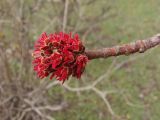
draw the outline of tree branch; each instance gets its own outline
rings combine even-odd
[[[143,40],[138,40],[138,41],[127,44],[126,44],[115,46],[108,48],[104,48],[96,50],[86,50],[85,53],[88,57],[90,59],[105,58],[107,58],[113,56],[125,55],[129,55],[137,52],[142,53],[151,48],[156,46],[160,44],[160,34],[158,34],[150,38]]]

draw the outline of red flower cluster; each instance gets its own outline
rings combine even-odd
[[[50,79],[52,79],[54,77],[60,81],[64,82],[65,81],[71,75],[75,77],[80,78],[85,68],[86,64],[88,60],[87,56],[83,53],[85,49],[80,40],[78,34],[75,34],[73,38],[72,35],[73,34],[68,34],[61,32],[57,34],[51,34],[47,36],[46,32],[45,34],[44,32],[35,44],[35,49],[33,53],[34,58],[33,62],[34,66],[34,70],[36,71],[39,78],[43,78],[49,76],[50,74]]]

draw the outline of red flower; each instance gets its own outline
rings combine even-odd
[[[88,59],[84,52],[85,49],[82,43],[79,38],[78,34],[76,34],[73,38],[71,32],[70,34],[66,34],[66,33],[61,32],[57,34],[51,34],[47,36],[46,32],[42,34],[40,38],[36,41],[35,45],[35,49],[33,53],[34,58],[33,63],[35,72],[36,71],[39,78],[43,78],[48,76],[51,75],[50,78],[51,79],[54,77],[60,81],[64,82],[70,75],[71,75],[75,77],[80,78],[83,72],[88,61]]]
[[[85,67],[88,60],[89,59],[85,56],[81,55],[79,55],[76,60],[75,65],[76,63],[76,70],[73,72],[75,72],[74,75],[78,78],[80,78],[82,73],[84,72]]]

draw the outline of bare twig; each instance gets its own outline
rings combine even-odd
[[[91,89],[100,96],[103,100],[108,108],[108,109],[111,114],[111,115],[116,116],[108,100],[106,99],[105,94],[102,93],[104,92],[102,92],[96,88],[94,87]]]
[[[69,86],[66,84],[63,85],[67,90],[75,92],[80,91],[84,91],[89,90],[93,87],[90,85],[85,87],[73,88]]]
[[[66,27],[67,21],[68,10],[69,0],[65,0],[65,6],[64,10],[63,23],[63,32],[64,32]]]

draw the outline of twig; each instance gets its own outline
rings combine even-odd
[[[85,52],[89,59],[103,58],[107,58],[113,56],[125,55],[129,55],[137,52],[142,53],[151,48],[156,46],[160,44],[160,34],[158,34],[150,38],[143,40],[138,40],[138,41],[127,44],[116,46],[111,47],[109,48],[105,48],[97,50],[88,50]]]
[[[45,118],[49,120],[53,120],[54,118],[48,115],[44,114],[39,110],[42,110],[47,109],[53,111],[61,110],[63,106],[55,106],[55,110],[54,108],[49,106],[37,107],[32,103],[34,102],[27,100],[29,99],[24,99],[25,104],[26,103],[31,107],[27,109],[26,108],[25,112],[32,110],[36,112],[40,117]],[[23,118],[22,115],[21,118]],[[24,115],[23,114],[23,116],[24,116]]]
[[[94,81],[93,86],[95,86],[105,78],[105,79],[109,79],[107,78],[109,77],[112,70],[111,70],[115,64],[116,63],[116,59],[114,59],[114,60],[108,68],[106,72],[97,79]]]
[[[105,93],[104,95],[103,92],[102,92],[96,88],[94,87],[91,89],[100,96],[103,100],[108,108],[108,109],[111,114],[111,115],[116,116],[109,102],[105,97]]]
[[[50,82],[46,87],[46,91],[47,90],[54,86],[59,84],[59,82],[57,81],[52,81],[54,82]]]
[[[38,11],[38,10],[42,3],[42,0],[38,0],[36,4],[36,6],[35,4],[32,10],[32,12],[34,12]]]
[[[65,32],[65,30],[67,22],[68,10],[69,0],[65,0],[65,6],[64,10],[63,23],[63,32]]]
[[[130,101],[127,97],[127,96],[122,93],[123,99],[124,99],[126,104],[132,107],[140,108],[144,108],[144,106],[139,104],[135,104]]]
[[[12,21],[6,19],[5,21],[5,19],[1,19],[0,22],[0,24],[4,23],[2,24],[6,23],[7,25],[8,23],[12,23]]]
[[[82,91],[90,90],[92,87],[92,85],[87,85],[89,86],[83,87],[73,88],[67,85],[68,84],[63,84],[64,88],[66,88],[68,90],[73,92]]]

